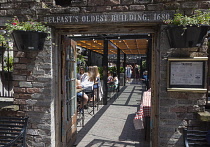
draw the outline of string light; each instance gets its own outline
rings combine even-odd
[[[121,42],[120,37],[119,35],[118,39],[120,43]]]
[[[95,39],[93,37],[93,42],[96,43]]]

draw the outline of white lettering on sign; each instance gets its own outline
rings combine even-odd
[[[71,23],[101,23],[120,22],[160,22],[164,20],[170,19],[173,15],[172,12],[152,12],[154,13],[147,11],[149,12],[142,12],[124,13],[114,13],[92,14],[87,14],[81,15],[83,14],[73,15],[69,15],[51,16],[45,16],[43,21],[51,24],[55,24],[64,23],[62,24]]]

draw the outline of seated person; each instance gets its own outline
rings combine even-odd
[[[147,71],[144,71],[143,74],[143,76],[141,80],[145,82],[149,81],[148,80],[148,78]]]
[[[85,72],[84,67],[80,67],[79,69],[79,73],[77,75],[77,79],[81,81],[82,82],[83,81]]]
[[[94,77],[94,75],[92,71],[91,72],[89,67],[89,71],[86,73],[84,73],[84,77],[82,81],[81,82],[81,88],[85,89],[85,92],[91,92],[93,90],[93,86],[95,82]]]
[[[78,99],[82,99],[83,101],[83,102],[79,107],[80,111],[84,106],[85,105],[87,104],[88,98],[87,94],[80,92],[78,94],[77,92],[77,97]],[[82,88],[80,80],[76,80],[76,84],[77,86],[76,87],[77,89],[81,89]],[[83,97],[82,98],[82,96],[83,96]]]
[[[118,87],[119,82],[118,78],[116,74],[114,74],[113,83],[114,81],[115,89]]]
[[[96,66],[89,66],[88,68],[88,72],[84,74],[84,78],[82,82],[81,83],[81,88],[84,88],[86,93],[92,92],[93,88],[94,84],[97,82],[98,84],[99,88],[101,84],[100,83],[100,76],[98,72],[96,71],[98,71],[98,67]],[[93,101],[92,96],[90,100],[91,101]],[[95,93],[94,95],[94,101],[95,99]],[[98,87],[94,87],[94,88],[98,88]]]
[[[113,77],[110,71],[108,71],[107,77],[108,75],[107,82],[108,83],[113,82]]]

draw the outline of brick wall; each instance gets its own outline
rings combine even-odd
[[[13,78],[15,82],[14,87],[14,94],[15,92],[14,99],[15,97],[14,103],[20,106],[20,111],[25,112],[25,116],[29,116],[28,131],[28,137],[27,142],[28,146],[49,146],[51,142],[51,127],[50,129],[51,123],[51,112],[50,108],[51,104],[51,90],[52,84],[51,86],[52,76],[51,72],[52,70],[52,56],[51,51],[50,40],[45,40],[45,46],[44,50],[40,51],[16,51],[14,54],[15,60]]]
[[[30,116],[28,130],[28,146],[50,146],[50,138],[51,114],[50,105],[53,97],[51,94],[52,87],[51,83],[52,79],[51,71],[52,64],[51,43],[49,39],[45,44],[45,47],[43,51],[35,52],[23,52],[19,51],[15,52],[14,81],[14,85],[15,99],[14,103],[20,106],[19,115],[23,115],[23,111],[26,115]],[[29,15],[36,19],[38,15],[82,13],[118,12],[135,11],[179,10],[186,14],[192,14],[194,9],[210,9],[210,1],[204,0],[181,0],[177,1],[171,0],[153,0],[153,3],[149,0],[72,0],[70,5],[63,7],[56,5],[54,0],[0,0],[0,16],[1,18],[0,22],[5,19],[6,22],[5,16],[9,17],[15,15],[24,18]],[[163,58],[168,57],[176,57],[178,53],[180,57],[187,49],[170,49],[167,40],[166,35],[162,32],[160,41],[160,79],[159,96],[160,104],[159,141],[159,146],[183,146],[181,128],[185,126],[190,125],[197,122],[193,113],[199,111],[204,111],[205,95],[201,94],[177,92],[166,92],[166,77],[167,61]],[[190,56],[195,56],[201,51],[197,48],[191,48],[187,54]]]
[[[160,92],[159,100],[160,104],[159,111],[159,146],[163,146],[166,147],[170,146],[183,147],[183,142],[182,131],[184,127],[189,126],[201,126],[203,124],[197,120],[195,112],[204,111],[205,109],[206,94],[204,93],[181,92],[166,92],[167,86],[167,57],[181,57],[185,58],[190,57],[207,57],[207,53],[202,51],[206,46],[201,47],[189,48],[177,48],[171,49],[168,44],[165,32],[163,31],[161,35],[160,57],[160,81],[159,94]]]
[[[45,12],[52,13],[83,13],[106,12],[115,12],[138,11],[146,11],[169,10],[184,10],[186,15],[187,14],[191,14],[193,9],[209,9],[210,7],[210,2],[206,0],[200,1],[202,0],[191,0],[193,1],[181,0],[177,1],[171,0],[153,0],[153,3],[149,0],[94,0],[71,0],[71,4],[68,5],[64,7],[55,4],[57,3],[53,0],[19,0],[17,1],[13,0],[7,1],[9,0],[3,0],[1,1],[0,2],[0,16],[27,15],[31,15],[35,16],[40,11],[36,11],[41,8],[45,10]]]
[[[44,50],[40,51],[15,51],[14,56],[14,70],[13,74],[14,86],[14,104],[19,105],[19,111],[13,113],[21,114],[29,117],[27,137],[27,145],[30,146],[41,146],[39,147],[48,146],[51,144],[51,90],[52,84],[51,86],[52,76],[51,72],[52,70],[52,56],[51,51],[50,40],[45,40],[45,46]]]

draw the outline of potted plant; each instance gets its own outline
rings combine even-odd
[[[85,67],[86,65],[85,57],[82,55],[77,55],[77,64],[78,66],[82,66]]]
[[[27,20],[29,21],[19,21],[19,19],[15,16],[10,22],[5,24],[7,30],[10,35],[11,33],[13,37],[16,45],[19,50],[42,50],[44,45],[45,39],[47,36],[47,32],[46,34],[47,28],[47,27],[40,22],[35,22],[34,20],[30,19]]]
[[[197,10],[196,10],[194,15],[190,16],[187,16],[179,13],[175,14],[173,19],[167,20],[163,22],[166,24],[167,24],[167,33],[170,45],[170,47],[175,48],[186,48],[199,46],[203,40],[205,35],[206,35],[209,28],[210,20],[210,13],[208,12],[204,12]]]

